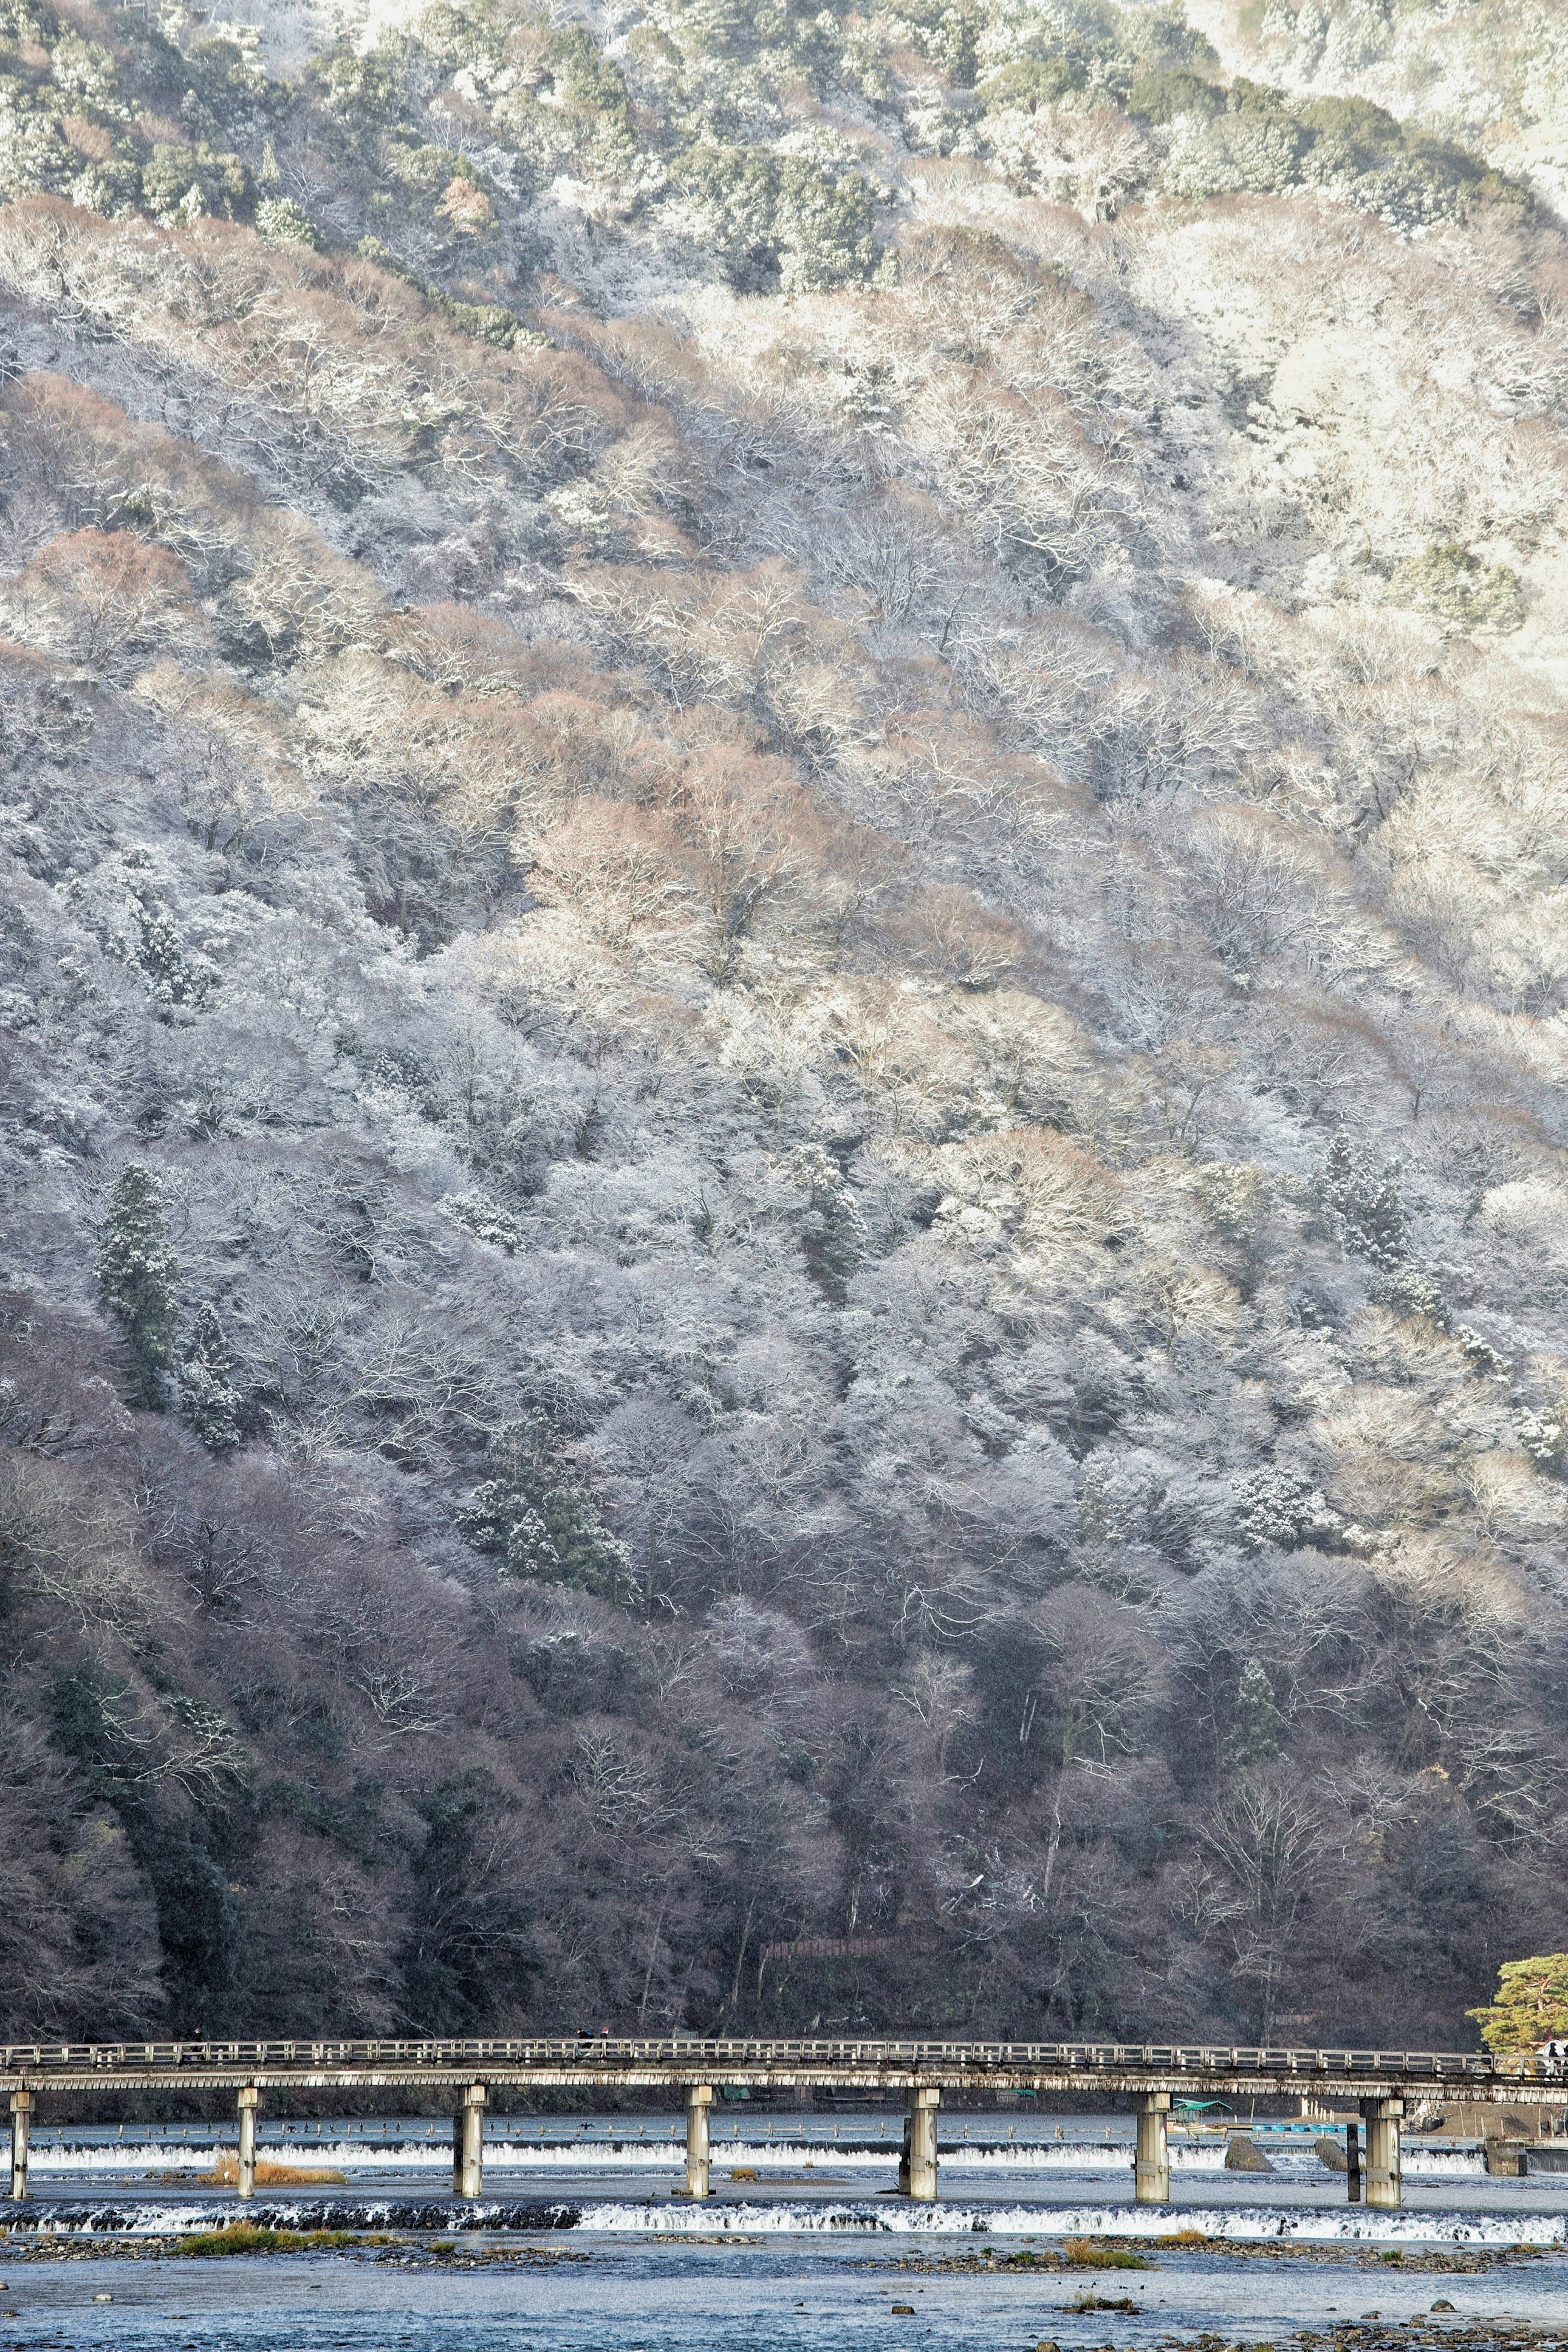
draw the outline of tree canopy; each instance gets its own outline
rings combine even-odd
[[[1498,2053],[1528,2051],[1551,2039],[1568,2037],[1568,1951],[1506,1962],[1500,1968],[1498,1991],[1492,2002],[1466,2012],[1479,2022],[1486,2047]]]

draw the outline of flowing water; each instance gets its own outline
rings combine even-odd
[[[679,2120],[489,2119],[484,2202],[469,2209],[450,2202],[450,2126],[418,2123],[267,2127],[262,2160],[343,2174],[342,2182],[263,2187],[249,2210],[204,2179],[233,2131],[131,2127],[37,2135],[32,2199],[0,2245],[0,2352],[872,2352],[916,2344],[967,2352],[1165,2352],[1165,2347],[1280,2346],[1292,2352],[1511,2352],[1523,2344],[1568,2351],[1568,2171],[1494,2179],[1474,2147],[1408,2150],[1406,2207],[1392,2216],[1346,2205],[1344,2182],[1316,2154],[1317,2128],[1258,2126],[1252,2137],[1275,2168],[1260,2176],[1224,2170],[1224,2137],[1177,2139],[1171,2207],[1142,2210],[1130,2203],[1131,2125],[1100,2120],[944,2116],[941,2201],[915,2209],[893,2195],[901,2119],[873,2115],[841,2118],[722,2118],[714,2131],[713,2200],[696,2208],[672,2199],[685,2149]],[[355,2243],[223,2257],[182,2250],[241,2219],[278,2231],[348,2231]],[[1134,2258],[1138,2267],[1093,2267],[1106,2249]]]

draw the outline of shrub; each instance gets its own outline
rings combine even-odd
[[[238,2223],[225,2229],[195,2234],[174,2249],[183,2258],[218,2258],[241,2255],[295,2252],[350,2247],[362,2242],[356,2233],[340,2231],[320,2231],[305,2233],[275,2230]]]
[[[123,217],[135,212],[143,199],[142,175],[139,165],[131,158],[116,155],[89,163],[71,183],[68,192],[72,202],[83,209],[111,218]]]
[[[1134,78],[1127,101],[1128,111],[1154,123],[1166,124],[1185,116],[1212,117],[1224,111],[1224,92],[1185,68],[1166,71],[1145,68]]]
[[[254,192],[249,168],[234,152],[216,153],[204,142],[194,149],[166,142],[156,143],[141,175],[143,199],[147,208],[164,226],[207,216],[231,219],[248,207]]]
[[[255,2168],[256,2185],[262,2187],[321,2186],[346,2186],[347,2175],[340,2168],[292,2165],[276,2160],[257,2158]],[[239,2159],[235,2152],[224,2152],[204,2179],[214,2186],[237,2186]],[[316,2242],[324,2235],[336,2242],[350,2242],[347,2232],[311,2233]]]
[[[272,244],[301,244],[317,250],[319,245],[319,235],[311,219],[292,199],[270,197],[262,199],[256,205],[255,218],[256,229],[266,241]]]
[[[1084,2238],[1069,2238],[1064,2244],[1064,2257],[1070,2266],[1076,2269],[1110,2270],[1145,2270],[1155,2267],[1149,2258],[1124,2247],[1100,2243]]]
[[[1389,600],[1430,614],[1457,631],[1508,632],[1521,626],[1525,614],[1519,575],[1505,564],[1486,565],[1457,541],[1450,541],[1429,546],[1422,555],[1399,563],[1390,579]]]
[[[988,114],[1013,105],[1029,108],[1053,103],[1082,85],[1069,60],[1060,56],[1044,59],[1022,58],[1004,66],[985,77],[977,92]]]

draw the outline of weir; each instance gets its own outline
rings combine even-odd
[[[938,2195],[937,2118],[943,2092],[1130,2095],[1137,2112],[1134,2192],[1138,2204],[1167,2204],[1170,2197],[1169,2113],[1175,2095],[1280,2096],[1303,2101],[1348,2096],[1362,2117],[1346,2127],[1347,2200],[1390,2210],[1402,2202],[1401,2127],[1408,2093],[1458,2095],[1469,2104],[1519,2103],[1568,2113],[1568,2062],[1539,2055],[935,2042],[616,2038],[604,2034],[574,2039],[11,2045],[0,2050],[0,2089],[11,2094],[11,2200],[27,2200],[29,2134],[37,2097],[57,2094],[79,2108],[83,2094],[232,2089],[237,2097],[239,2198],[256,2194],[257,2113],[266,2088],[321,2093],[444,2088],[458,2094],[453,2130],[454,2196],[468,2200],[483,2196],[485,2109],[494,2091],[675,2090],[685,2096],[685,2196],[700,2201],[710,2194],[709,2115],[716,2086],[758,2091],[903,2092],[908,2101],[898,2187],[913,2201],[933,2201]]]

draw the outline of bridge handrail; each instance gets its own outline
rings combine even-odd
[[[30,2074],[255,2068],[371,2069],[576,2066],[588,2070],[634,2065],[873,2070],[919,2068],[1073,2073],[1149,2071],[1206,2075],[1256,2074],[1499,2083],[1558,2080],[1558,2069],[1535,2053],[1400,2052],[1105,2043],[1060,2044],[868,2038],[863,2040],[660,2036],[615,2037],[586,2034],[575,2037],[358,2040],[322,2037],[253,2042],[236,2040],[5,2045],[0,2051],[0,2072]]]

